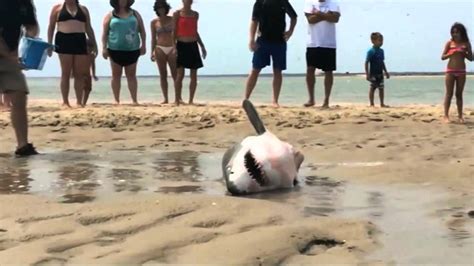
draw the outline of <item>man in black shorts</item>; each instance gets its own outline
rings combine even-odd
[[[322,107],[329,108],[329,98],[331,93],[333,82],[333,73],[336,69],[336,28],[335,24],[339,21],[340,13],[339,5],[329,0],[305,0],[305,6],[304,10],[309,26],[306,56],[307,66],[306,80],[309,97],[309,101],[303,105],[307,107],[315,105],[314,89],[315,85],[315,69],[320,69],[325,72],[324,89],[325,87],[325,98]]]
[[[18,59],[18,51],[19,41],[22,29],[23,27],[27,36],[31,37],[35,37],[39,34],[39,29],[32,0],[0,0],[0,92],[9,94],[12,103],[11,112],[11,119],[17,141],[17,148],[15,152],[16,157],[20,157],[38,154],[38,153],[32,144],[28,143],[28,128],[27,109],[26,109],[28,89],[25,78],[21,70]]]

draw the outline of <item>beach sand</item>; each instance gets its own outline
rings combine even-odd
[[[105,264],[110,263],[142,264],[167,263],[200,263],[262,265],[287,264],[355,264],[363,262],[370,264],[391,264],[396,258],[384,257],[374,259],[371,254],[384,247],[384,232],[371,218],[361,219],[333,216],[307,216],[290,203],[261,199],[200,194],[169,194],[157,193],[130,195],[83,203],[63,204],[46,195],[6,194],[0,196],[0,264],[83,263]],[[474,207],[474,159],[473,148],[474,108],[465,108],[466,125],[441,123],[442,111],[440,106],[407,106],[384,109],[344,104],[327,110],[315,108],[285,107],[275,109],[267,106],[257,105],[259,113],[269,129],[282,139],[291,143],[305,154],[304,168],[312,170],[311,174],[353,184],[389,186],[406,185],[443,191],[454,202],[443,202],[444,210],[431,213],[448,228],[474,229],[469,213]],[[188,150],[212,153],[222,153],[233,144],[253,132],[242,109],[237,105],[215,104],[203,106],[183,106],[179,107],[150,105],[137,107],[95,104],[83,109],[62,110],[56,103],[34,102],[29,106],[30,126],[30,137],[39,151],[46,150],[64,151],[77,150],[99,153],[137,149],[141,151],[173,151]],[[4,173],[3,178],[15,172],[10,155],[14,147],[14,139],[7,112],[1,112],[0,117],[0,168]],[[363,167],[345,167],[352,163]]]

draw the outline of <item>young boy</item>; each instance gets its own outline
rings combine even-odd
[[[371,34],[371,42],[373,43],[373,47],[368,51],[365,63],[365,68],[366,78],[370,83],[369,98],[371,107],[375,106],[374,105],[374,97],[375,89],[379,88],[380,106],[383,107],[390,107],[384,104],[384,77],[384,72],[387,79],[391,78],[387,70],[384,61],[384,51],[380,48],[383,44],[383,36],[380,32],[375,32]]]

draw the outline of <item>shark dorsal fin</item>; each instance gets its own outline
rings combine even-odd
[[[244,100],[243,103],[243,107],[251,123],[255,129],[258,135],[263,135],[266,131],[265,127],[256,110],[253,104],[248,100]]]

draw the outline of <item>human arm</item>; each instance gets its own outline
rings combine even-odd
[[[329,12],[324,14],[325,20],[332,23],[337,23],[339,22],[340,14],[339,12],[329,11]]]
[[[318,11],[315,13],[305,13],[305,15],[309,24],[315,24],[320,22],[326,20],[326,14],[322,12]]]
[[[102,54],[104,58],[104,59],[108,59],[109,55],[108,49],[107,48],[107,44],[109,32],[109,26],[112,15],[111,11],[110,13],[105,16],[103,22],[102,44]]]
[[[295,11],[289,2],[286,2],[286,7],[285,5],[286,12],[289,16],[291,20],[290,21],[290,25],[289,30],[284,33],[284,37],[285,41],[288,41],[292,35],[294,31],[295,27],[297,23],[297,15]]]
[[[153,19],[150,24],[151,34],[151,61],[153,61],[153,63],[156,59],[155,55],[156,39],[156,26],[157,19]]]
[[[445,46],[441,57],[441,60],[445,60],[451,57],[451,55],[453,54],[449,53],[450,49],[450,41],[448,41]]]
[[[91,21],[89,12],[87,8],[83,6],[79,6],[83,11],[86,16],[86,33],[88,37],[88,38],[92,43],[93,47],[92,49],[92,53],[96,56],[98,53],[97,43],[94,30],[93,29],[91,25]]]
[[[466,46],[466,58],[471,61],[474,61],[473,53],[472,51],[472,47],[470,42],[468,42]]]
[[[138,21],[139,32],[141,40],[140,55],[145,55],[146,53],[146,33],[143,20],[140,14],[136,11],[135,11]]]
[[[386,68],[385,62],[383,62],[383,70],[387,79],[391,78],[390,77],[390,75]]]
[[[207,56],[207,51],[204,45],[204,43],[203,43],[199,33],[198,34],[198,39],[197,41],[201,49],[203,59],[205,59]]]
[[[253,52],[257,50],[257,46],[255,38],[258,26],[258,22],[254,20],[252,20],[250,24],[249,37],[249,49]]]
[[[366,60],[365,63],[364,67],[365,69],[366,80],[369,80],[370,79],[369,74],[369,61]]]
[[[178,22],[179,14],[180,10],[178,10],[173,13],[173,24],[172,39],[172,43],[175,48],[176,48],[177,38],[177,34]]]
[[[49,23],[47,33],[48,42],[49,44],[53,44],[53,37],[56,27],[58,12],[60,5],[61,4],[58,4],[53,7],[50,14]],[[51,56],[52,56],[53,49],[51,47],[48,51],[48,55]]]

